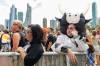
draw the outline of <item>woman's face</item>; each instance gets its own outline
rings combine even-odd
[[[20,31],[20,29],[18,23],[19,22],[13,22],[11,29],[13,32]]]
[[[72,36],[75,34],[77,34],[77,30],[76,30],[75,26],[76,25],[70,24],[67,29],[67,35],[71,37]]]
[[[13,24],[11,28],[12,31],[16,31],[18,27],[17,24],[13,23]]]
[[[30,43],[32,41],[33,37],[32,36],[32,32],[30,28],[28,28],[26,34],[26,38]]]

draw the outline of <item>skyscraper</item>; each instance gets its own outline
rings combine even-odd
[[[9,25],[9,20],[7,18],[5,21],[5,28],[8,29]]]
[[[43,27],[46,28],[47,28],[47,18],[43,18]]]
[[[23,12],[18,12],[18,20],[21,20],[23,23]]]
[[[0,31],[3,31],[5,29],[4,25],[0,24]]]
[[[10,14],[9,18],[10,16],[9,20],[8,29],[10,29],[12,24],[13,20],[17,19],[17,8],[15,8],[15,4],[14,6],[13,4],[10,10]]]
[[[30,5],[28,3],[27,5],[27,9],[26,14],[25,21],[23,25],[26,27],[31,24],[31,19],[32,9]]]
[[[50,28],[56,29],[57,27],[57,21],[53,19],[51,20],[50,21]]]
[[[96,6],[96,2],[93,2],[92,5],[92,19],[93,19],[91,23],[94,28],[96,26],[97,14]]]

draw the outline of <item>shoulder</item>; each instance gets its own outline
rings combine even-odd
[[[16,32],[18,33],[13,33],[13,36],[20,36],[20,33]]]
[[[63,34],[58,36],[56,41],[57,43],[61,43],[67,41],[67,39],[70,39],[65,35]]]
[[[40,52],[44,52],[43,48],[41,44],[39,45],[38,43],[37,45],[35,44],[33,45],[31,45],[28,49],[27,51],[30,52],[36,52],[34,51]]]
[[[13,33],[12,38],[20,38],[20,34],[18,33]]]

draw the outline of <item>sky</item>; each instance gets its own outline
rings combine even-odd
[[[85,13],[86,11],[85,17],[88,19],[92,18],[91,14],[92,16],[91,9],[92,11],[91,7],[91,3],[95,1],[97,3],[97,17],[100,17],[100,13],[98,12],[100,12],[100,8],[98,6],[100,6],[99,4],[100,2],[100,0],[0,0],[0,24],[3,24],[4,26],[5,19],[9,19],[10,8],[12,5],[13,4],[14,4],[18,11],[22,11],[24,13],[24,17],[25,19],[25,15],[27,7],[27,3],[29,3],[32,8],[32,23],[35,24],[40,24],[42,27],[42,20],[45,16],[47,18],[48,22],[48,27],[49,25],[49,20],[51,19],[55,19],[55,17],[61,18],[63,13],[63,12],[70,13]]]

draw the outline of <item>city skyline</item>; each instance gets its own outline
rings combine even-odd
[[[48,23],[50,26],[50,21],[51,19],[55,19],[55,17],[61,17],[62,16],[60,12],[59,11],[58,9],[57,11],[57,3],[61,1],[62,0],[25,0],[25,1],[22,6],[22,4],[21,4],[24,0],[20,0],[14,1],[16,0],[9,0],[11,1],[7,0],[2,0],[0,1],[0,5],[3,5],[1,6],[0,7],[1,7],[0,16],[1,14],[0,19],[0,21],[4,22],[6,18],[7,20],[8,17],[10,16],[8,16],[10,12],[10,8],[12,4],[14,4],[18,11],[22,11],[24,13],[23,17],[25,20],[26,15],[25,17],[26,13],[25,15],[27,7],[27,3],[31,4],[29,5],[32,6],[32,23],[37,23],[41,25],[42,27],[42,22],[44,17],[46,17],[49,23]],[[86,18],[92,18],[92,11],[91,7],[92,9],[91,3],[90,6],[89,10],[86,15]],[[95,0],[96,2],[97,4],[97,17],[99,17],[99,16],[100,12],[99,14],[100,10],[98,8],[98,3],[97,2],[99,2],[99,0]],[[4,9],[4,13],[2,13],[2,9]],[[85,0],[81,0],[84,1],[83,3],[84,5],[85,2]],[[91,0],[87,0],[86,1],[90,1]],[[1,4],[2,1],[4,3]],[[68,0],[67,1],[70,3]],[[75,0],[78,1],[80,0]],[[92,2],[88,2],[90,3]]]

